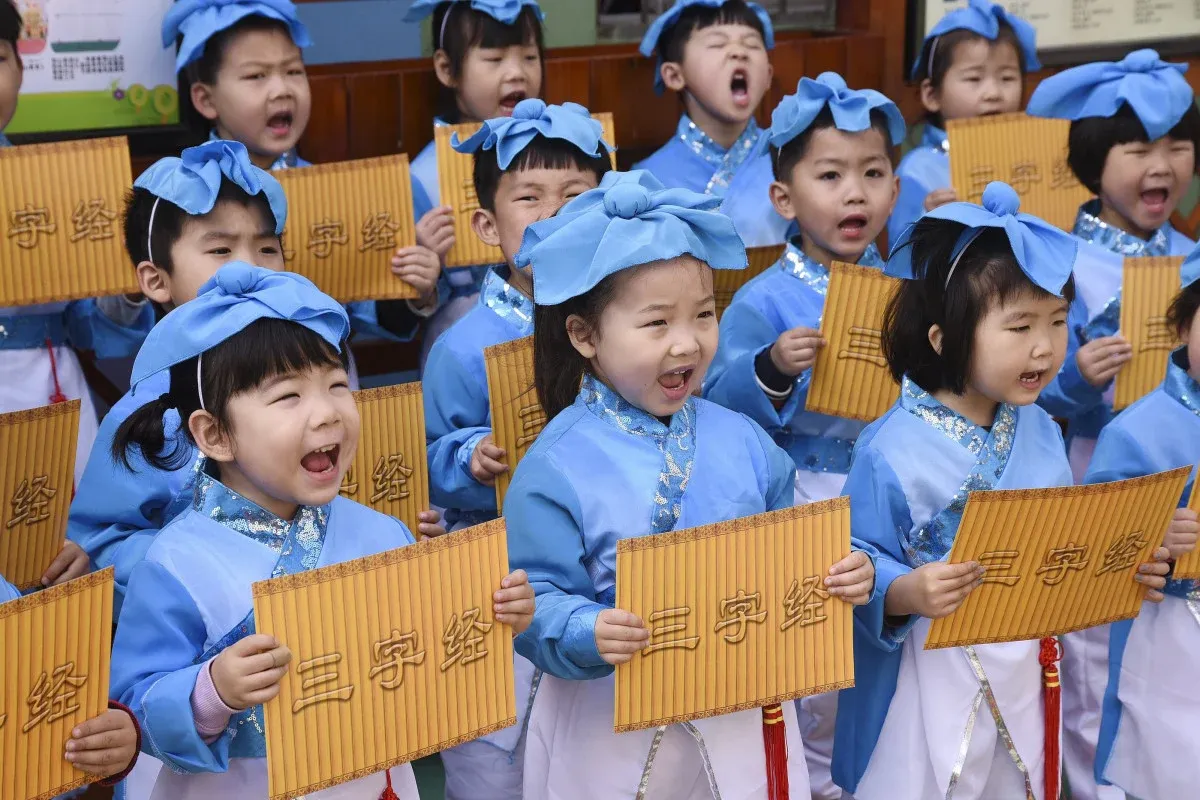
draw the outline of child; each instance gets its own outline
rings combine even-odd
[[[483,121],[511,115],[523,99],[540,97],[543,83],[543,12],[534,0],[415,0],[403,19],[416,23],[431,15],[434,40],[434,68],[442,90],[439,115],[434,121],[435,126]],[[472,235],[454,230],[452,208],[441,204],[435,144],[431,141],[412,162],[413,190],[418,243],[444,258],[458,235]],[[481,265],[444,271],[445,296],[439,298],[440,307],[428,324],[423,344],[422,365],[426,360],[433,343],[450,325],[473,308],[489,265]]]
[[[770,188],[772,203],[780,218],[796,221],[798,232],[775,267],[752,280],[737,293],[720,325],[721,341],[705,390],[706,398],[755,419],[791,457],[796,467],[796,503],[806,503],[839,495],[849,468],[852,448],[863,423],[803,411],[812,367],[822,342],[819,330],[832,260],[881,268],[882,260],[874,243],[895,203],[897,181],[892,172],[892,148],[904,139],[905,125],[900,110],[882,94],[871,90],[849,91],[842,76],[826,72],[815,80],[801,78],[796,94],[786,97],[774,112],[768,134],[775,181]],[[800,714],[814,799],[836,800],[842,796],[830,777],[836,693],[802,699]]]
[[[791,787],[807,786],[801,739],[791,703],[782,708],[790,760],[767,766],[763,743],[764,711],[757,709],[636,733],[613,734],[613,669],[649,644],[649,630],[631,613],[614,608],[616,540],[717,522],[792,506],[793,467],[789,459],[752,420],[693,396],[717,347],[712,270],[744,268],[747,255],[728,218],[713,212],[719,201],[687,190],[667,190],[647,172],[605,175],[600,187],[569,202],[557,216],[529,227],[515,264],[532,267],[535,290],[535,387],[550,422],[517,468],[505,503],[511,561],[527,569],[538,597],[533,625],[515,644],[543,672],[530,715],[524,781],[525,798],[704,797],[768,798],[768,775],[785,774]],[[831,568],[826,584],[831,593],[851,603],[866,603],[875,581],[870,557],[857,550]]]
[[[97,430],[97,417],[76,350],[93,350],[98,358],[119,358],[134,354],[153,321],[153,310],[143,300],[131,301],[123,295],[70,302],[0,308],[0,413],[15,412],[73,399],[81,400],[74,475],[76,485],[81,480]],[[11,146],[2,132],[15,114],[24,68],[16,47],[22,31],[22,16],[11,0],[0,0],[0,147]],[[68,541],[41,578],[45,586],[76,578],[87,571],[87,554]]]
[[[644,56],[659,55],[654,89],[661,94],[666,87],[680,95],[684,109],[675,134],[663,147],[634,167],[650,171],[667,187],[680,187],[726,199],[721,210],[733,218],[739,234],[748,245],[765,245],[783,242],[785,225],[768,205],[768,187],[771,181],[763,133],[753,117],[771,83],[773,72],[766,53],[775,44],[769,14],[757,4],[740,0],[678,0],[649,27],[639,49]]]
[[[170,468],[161,456],[167,443],[167,411],[178,411],[182,433],[202,454],[192,505],[163,529],[133,572],[114,646],[111,692],[133,708],[145,732],[148,751],[172,768],[160,772],[154,795],[187,798],[266,796],[267,780],[260,705],[277,694],[291,654],[285,644],[254,630],[251,583],[377,553],[413,542],[404,524],[339,496],[338,489],[358,446],[360,419],[348,384],[343,346],[350,327],[345,311],[303,277],[233,262],[222,267],[193,300],[168,314],[151,333],[134,366],[134,383],[168,370],[170,390],[129,417],[117,432],[112,454],[124,461],[133,450],[154,467]],[[532,613],[532,592],[523,573],[508,575],[496,595],[495,620],[523,631]],[[377,774],[312,797],[378,796],[392,778]],[[411,766],[400,767],[399,797],[417,798]]]
[[[927,211],[960,199],[950,185],[950,166],[945,121],[1021,111],[1024,75],[1042,68],[1036,56],[1036,32],[1032,25],[991,0],[969,0],[969,6],[948,11],[928,34],[912,72],[912,80],[920,80],[921,101],[926,111],[922,143],[903,158],[897,172],[900,178],[900,195],[888,225],[889,242],[898,242],[905,229]]]
[[[833,767],[835,781],[859,800],[953,796],[958,800],[1026,797],[1047,800],[1057,798],[1058,766],[1045,764],[1042,672],[1038,640],[928,651],[922,649],[931,619],[950,615],[983,579],[984,567],[974,562],[946,564],[969,491],[1066,486],[1072,482],[1058,426],[1034,401],[1063,361],[1076,240],[1036,218],[1018,213],[1019,197],[1007,184],[991,183],[983,193],[983,207],[955,202],[928,213],[898,241],[884,272],[904,280],[886,313],[883,349],[902,392],[895,406],[860,435],[845,488],[851,500],[852,533],[880,549],[876,574],[893,576],[888,590],[858,612],[856,623],[856,687],[840,693]],[[1147,598],[1161,598],[1166,563],[1142,565],[1136,580],[1152,588]]]
[[[1153,50],[1138,50],[1117,63],[1095,63],[1069,69],[1043,81],[1030,99],[1029,114],[1072,120],[1068,145],[1068,163],[1078,180],[1097,196],[1081,207],[1073,232],[1081,241],[1076,270],[1078,296],[1072,307],[1067,356],[1063,369],[1039,401],[1048,412],[1068,420],[1067,439],[1073,474],[1077,482],[1085,474],[1100,431],[1112,417],[1112,387],[1115,376],[1132,356],[1132,347],[1118,332],[1124,257],[1186,255],[1194,243],[1174,229],[1168,221],[1183,194],[1190,190],[1200,140],[1200,111],[1196,110],[1193,91],[1183,76],[1186,65],[1164,63]],[[1096,787],[1092,776],[1107,673],[1107,625],[1069,634],[1063,648],[1064,752],[1068,777],[1076,798],[1118,800],[1120,792]]]
[[[178,0],[164,17],[162,29],[163,47],[179,44],[176,66],[185,87],[184,115],[203,134],[212,139],[236,140],[246,146],[255,165],[268,171],[310,166],[295,150],[310,120],[312,99],[301,51],[313,43],[291,0]],[[439,264],[433,253],[425,248],[411,247],[398,250],[393,260],[392,273],[421,293],[417,301],[357,302],[349,306],[357,331],[408,341],[416,335],[420,324],[437,307]]]
[[[1095,773],[1096,778],[1142,800],[1171,800],[1192,795],[1200,784],[1200,753],[1194,728],[1200,713],[1195,694],[1195,669],[1200,660],[1197,581],[1172,580],[1167,584],[1165,601],[1159,606],[1145,605],[1136,618],[1111,625],[1109,672]],[[1200,254],[1195,249],[1181,268],[1182,288],[1169,309],[1166,320],[1186,344],[1171,354],[1166,378],[1156,390],[1121,413],[1101,432],[1085,481],[1095,483],[1126,479],[1185,466],[1194,467],[1200,448]],[[1195,470],[1163,542],[1175,559],[1196,548],[1198,527],[1196,512],[1185,508],[1195,480]]]
[[[519,102],[511,116],[490,120],[473,136],[455,145],[456,151],[475,154],[474,183],[481,207],[473,216],[473,229],[483,242],[501,247],[506,263],[492,268],[485,278],[478,303],[433,345],[424,375],[424,401],[432,502],[445,508],[446,523],[453,530],[496,518],[495,476],[507,470],[504,451],[493,441],[483,349],[533,333],[533,286],[529,268],[512,266],[527,225],[553,215],[568,200],[596,186],[609,168],[611,146],[603,140],[602,126],[583,107],[571,103],[549,106],[535,98]],[[517,697],[522,707],[515,727],[442,752],[446,773],[448,798],[521,798],[524,720],[535,671],[528,659],[516,657]]]

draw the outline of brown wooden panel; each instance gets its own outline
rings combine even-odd
[[[422,148],[433,139],[433,122],[440,86],[430,65],[426,70],[409,69],[400,72],[400,102],[401,106],[400,129],[400,149],[415,158]]]
[[[348,146],[346,80],[342,77],[310,77],[309,82],[311,87],[313,112],[304,136],[299,146],[299,150],[307,160],[317,163],[324,163],[347,160],[351,158]]]
[[[681,111],[680,102],[671,95],[656,96],[653,89],[654,62],[636,55],[632,56],[595,60],[592,64],[592,76],[591,109],[613,112],[616,126],[616,136],[621,148],[628,150],[660,147],[672,134]]]
[[[366,75],[355,75],[347,77],[348,93],[348,129],[350,157],[356,159],[395,154],[401,151],[401,106],[400,75],[396,73],[379,73]]]
[[[883,85],[885,67],[882,37],[869,36],[847,39],[848,55],[844,76],[849,86],[854,89],[871,88],[877,89]]]
[[[816,38],[805,44],[805,74],[810,77],[815,78],[823,72],[832,71],[844,75],[847,70],[847,49],[848,39],[843,37]],[[856,86],[852,88],[873,88]]]
[[[775,48],[769,56],[774,70],[772,83],[764,97],[757,115],[758,122],[765,127],[770,125],[771,114],[773,110],[786,95],[794,93],[801,77],[805,76],[805,46],[809,40],[799,39],[798,40],[778,41]]]
[[[556,104],[567,102],[574,102],[588,107],[593,112],[607,111],[608,109],[591,107],[591,59],[565,59],[554,63],[553,67],[546,70],[542,94],[547,103]]]

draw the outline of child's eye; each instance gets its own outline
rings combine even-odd
[[[885,176],[881,169],[876,168],[872,168],[866,171],[866,176],[869,178],[879,178]]]
[[[271,404],[274,404],[294,399],[298,399],[299,395],[294,392],[290,392],[276,398]]]
[[[259,80],[265,77],[265,73],[259,72],[243,76],[243,80]]]
[[[836,171],[827,171],[819,175],[819,179],[823,181],[827,181],[834,180],[838,179],[839,175]]]
[[[1027,332],[1031,329],[1029,325],[1019,325],[1021,326],[1016,326],[1010,329],[1011,331],[1021,333]]]
[[[222,256],[226,256],[231,254],[231,249],[227,247],[217,247],[207,252],[211,255]]]
[[[273,246],[265,246],[259,250],[262,254],[274,255],[279,253],[279,249]]]
[[[1062,318],[1060,319],[1055,319],[1052,324],[1056,327],[1065,327],[1067,324],[1067,318]]]
[[[667,325],[667,321],[664,319],[657,319],[643,325],[642,327],[664,327]]]
[[[701,312],[697,317],[701,319],[706,319],[715,317],[715,311],[710,309]]]
[[[305,70],[301,68],[293,68],[288,71],[288,75],[293,76],[305,76]]]

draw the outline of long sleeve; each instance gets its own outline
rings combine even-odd
[[[144,751],[162,760],[172,770],[188,773],[201,772],[222,772],[228,770],[230,735],[226,732],[207,744],[198,729],[192,706],[192,697],[203,663],[199,663],[206,637],[205,623],[185,588],[160,563],[144,561],[134,569],[113,648],[110,694],[133,711],[144,733]]]
[[[119,358],[135,355],[154,323],[154,312],[150,303],[142,303],[134,314],[121,310],[112,303],[93,299],[70,302],[65,311],[68,336],[72,345],[81,350],[93,350],[98,358]]]
[[[16,587],[0,576],[0,603],[3,603],[20,598],[21,594]]]
[[[496,507],[495,488],[480,484],[470,473],[470,461],[477,444],[491,432],[486,386],[480,387],[479,382],[451,349],[441,340],[431,349],[424,374],[424,402],[428,459],[430,472],[431,501],[436,505],[451,509],[494,511]]]
[[[597,601],[593,582],[584,566],[582,515],[574,489],[560,471],[547,459],[530,460],[526,458],[517,474],[505,502],[511,568],[525,569],[536,594],[535,614],[530,628],[515,640],[516,650],[544,671],[564,679],[592,679],[605,676],[613,670],[599,655],[594,632],[597,616],[606,607]]]
[[[1091,386],[1083,377],[1078,366],[1077,355],[1083,343],[1081,331],[1087,320],[1088,311],[1081,299],[1076,298],[1070,307],[1068,315],[1068,338],[1066,355],[1060,371],[1041,393],[1037,404],[1053,416],[1071,419],[1102,404],[1104,389]]]
[[[755,433],[763,449],[767,464],[765,485],[763,487],[767,511],[774,511],[792,507],[795,503],[795,480],[796,468],[790,456],[771,439],[759,425],[752,425]]]
[[[1086,473],[1083,479],[1084,485],[1117,481],[1153,474],[1162,470],[1164,465],[1154,463],[1143,448],[1125,429],[1110,424],[1104,428],[1100,435]]]

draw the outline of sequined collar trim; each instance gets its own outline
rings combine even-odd
[[[533,334],[534,307],[532,301],[514,287],[500,274],[502,269],[507,274],[508,267],[500,265],[489,269],[484,278],[480,292],[480,301],[500,317],[518,329],[520,337]]]
[[[12,146],[11,142],[8,138],[4,133],[0,132],[0,148]]]
[[[923,146],[929,147],[948,154],[949,150],[949,143],[947,133],[942,129],[926,122],[922,139]]]
[[[1080,208],[1073,231],[1075,235],[1088,242],[1120,255],[1133,257],[1150,256],[1170,256],[1170,233],[1173,229],[1168,223],[1158,229],[1147,242],[1123,230],[1110,225],[1099,218],[1100,202],[1097,198],[1083,204]]]
[[[294,148],[280,155],[271,165],[268,171],[277,171],[289,169],[297,167],[299,159],[297,151]],[[220,138],[215,130],[210,131],[209,141],[219,141]]]
[[[802,249],[802,241],[798,235],[790,239],[785,250],[778,263],[783,271],[797,278],[818,292],[823,293],[828,289],[829,272],[823,265],[806,255]],[[876,245],[871,243],[857,262],[862,266],[881,268],[884,263]]]
[[[580,391],[580,396],[588,410],[600,418],[629,434],[657,438],[690,436],[694,429],[696,412],[694,398],[689,397],[682,408],[674,414],[669,427],[655,417],[631,404],[603,382],[589,374],[584,377]]]
[[[716,169],[705,188],[705,193],[722,196],[739,168],[755,150],[763,131],[752,117],[745,129],[731,147],[727,149],[723,148],[693,122],[688,115],[683,114],[678,122],[676,135],[691,151]]]
[[[902,384],[900,401],[903,408],[961,445],[974,455],[982,454],[989,437],[989,432],[938,401],[905,375]],[[1016,419],[1016,409],[1008,403],[999,405],[991,433],[998,451],[1006,451],[1011,445]]]
[[[1200,384],[1188,374],[1185,365],[1187,361],[1187,348],[1184,346],[1174,351],[1169,360],[1167,374],[1163,384],[1163,389],[1166,394],[1179,402],[1195,415],[1200,416]]]

